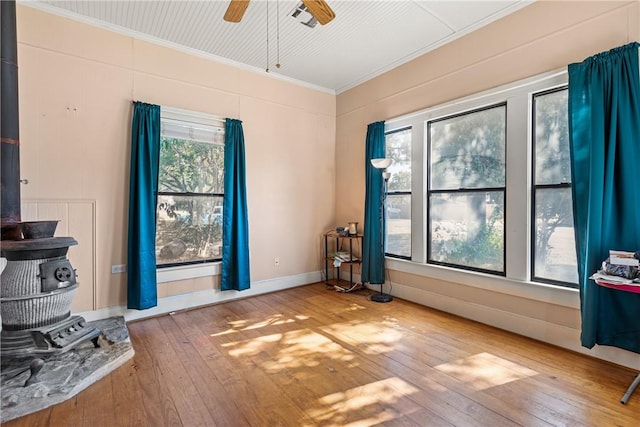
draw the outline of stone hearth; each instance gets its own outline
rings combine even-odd
[[[96,349],[90,339],[65,353],[47,357],[43,367],[37,376],[40,382],[23,387],[30,375],[31,358],[17,359],[2,361],[0,383],[1,408],[0,413],[0,422],[4,422],[48,407],[67,400],[116,369],[133,357],[134,351],[130,341],[128,331],[123,317],[119,316],[87,323],[102,331],[99,341],[100,347]]]

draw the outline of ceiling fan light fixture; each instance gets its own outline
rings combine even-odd
[[[314,28],[318,22],[316,18],[310,13],[305,5],[300,1],[295,7],[289,14],[293,18],[300,23],[310,28]]]

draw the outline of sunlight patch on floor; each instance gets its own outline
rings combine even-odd
[[[353,353],[325,336],[308,329],[300,329],[282,333],[266,335],[246,340],[227,343],[223,345],[228,351],[231,356],[239,358],[256,356],[262,351],[271,356],[268,361],[262,363],[261,367],[269,372],[276,372],[283,369],[289,369],[303,367],[315,367],[327,362],[351,362],[355,358]]]
[[[366,307],[362,305],[355,303],[350,303],[345,309],[344,311],[353,311],[366,309]]]
[[[488,353],[480,353],[475,355],[437,366],[435,368],[463,382],[478,391],[536,375],[539,374],[537,372],[517,364]]]
[[[278,344],[282,338],[282,334],[271,334],[262,336],[245,341],[239,341],[228,343],[222,345],[223,348],[230,348],[229,354],[234,357],[249,357],[254,356],[264,350],[264,348],[270,344]]]
[[[367,426],[378,425],[393,418],[393,413],[385,410],[385,406],[391,406],[400,399],[419,391],[417,388],[397,377],[393,377],[356,387],[342,392],[333,393],[322,397],[318,400],[319,407],[310,409],[307,414],[320,425],[328,427],[333,426]],[[352,419],[355,414],[365,414],[364,418]]]
[[[386,353],[394,350],[394,345],[402,339],[402,334],[394,328],[380,323],[347,322],[345,323],[338,323],[327,326],[321,328],[322,331],[336,337],[340,341],[361,349],[368,354],[377,354]]]
[[[252,323],[246,320],[229,321],[230,328],[223,331],[212,334],[209,336],[213,337],[231,334],[240,331],[245,331],[263,328],[266,327],[291,323],[295,323],[296,319],[288,318],[281,314],[275,314],[277,315],[268,316],[266,319]],[[295,316],[300,320],[307,320],[302,316]]]

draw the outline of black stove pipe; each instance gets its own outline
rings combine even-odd
[[[20,169],[19,146],[18,75],[16,24],[16,0],[0,0],[0,30],[1,34],[0,49],[1,60],[0,79],[1,86],[0,123],[0,140],[1,144],[0,157],[1,168],[0,173],[1,188],[0,197],[2,240],[20,240],[20,232],[21,211],[20,202]]]

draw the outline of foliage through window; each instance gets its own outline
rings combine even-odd
[[[388,184],[386,202],[386,246],[385,251],[386,255],[411,259],[411,182],[412,178],[411,169],[411,144],[412,128],[403,128],[386,133],[386,153],[385,157],[394,160],[388,170],[391,174]]]
[[[222,259],[222,210],[224,194],[224,131],[222,122],[217,122],[218,126],[194,121],[178,120],[165,117],[163,112],[162,121],[156,235],[156,253],[158,268],[178,265],[199,263]]]
[[[533,221],[532,275],[534,280],[553,283],[560,283],[577,285],[578,280],[573,221],[571,185],[571,175],[567,104],[568,90],[564,88],[538,93],[533,96],[533,120],[534,162]]]
[[[427,130],[429,149],[428,221],[429,262],[503,274],[505,269],[504,251],[505,178],[506,105],[503,104],[427,122]]]

